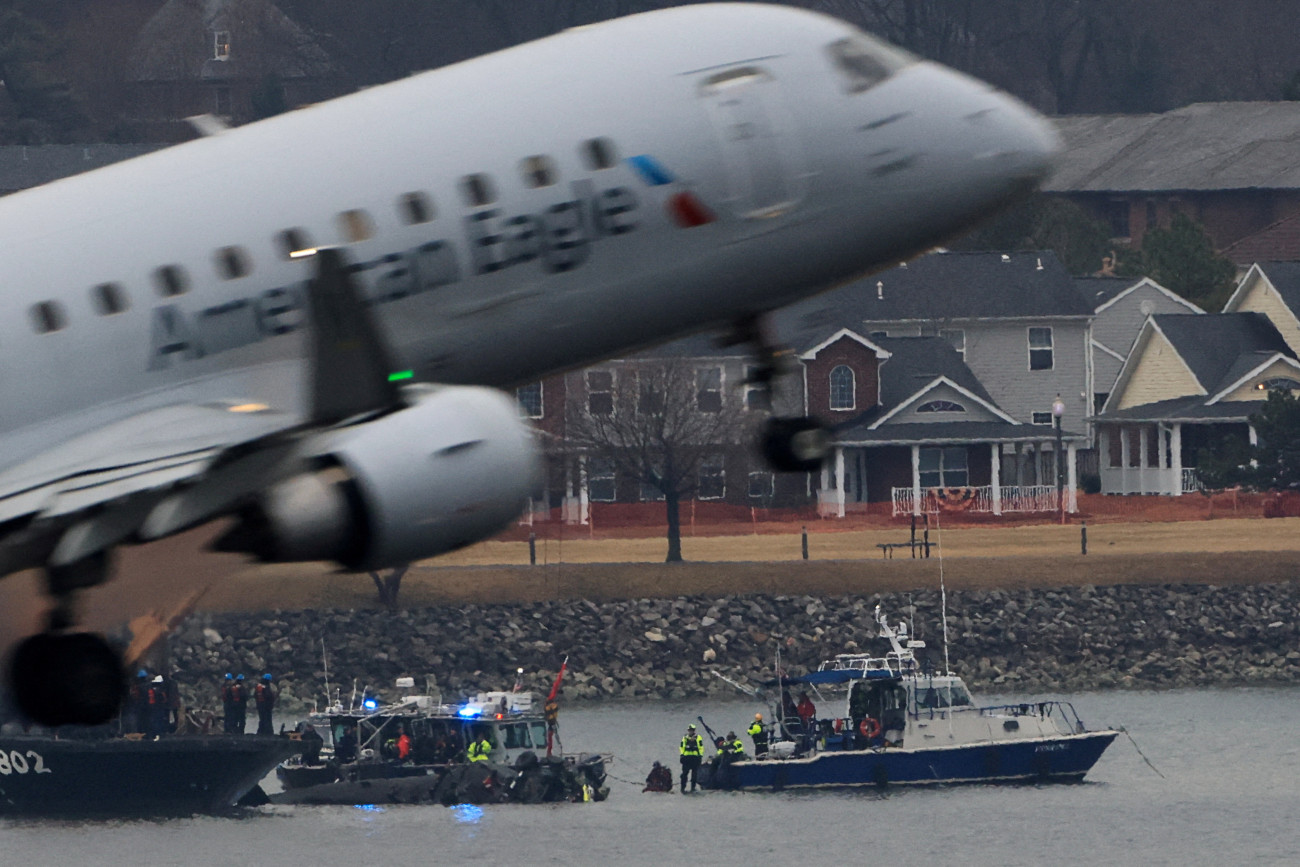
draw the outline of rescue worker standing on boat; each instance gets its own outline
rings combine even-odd
[[[477,734],[475,740],[470,745],[467,750],[467,757],[469,762],[489,762],[492,747],[488,740],[486,732],[480,729]]]
[[[268,671],[256,685],[254,696],[259,718],[257,735],[274,735],[274,730],[272,720],[272,714],[277,695],[274,688],[272,675]]]
[[[685,794],[688,775],[690,779],[692,793],[697,790],[698,772],[702,762],[703,752],[703,738],[696,733],[696,726],[690,723],[680,745],[680,760],[681,766],[680,791]]]
[[[767,752],[768,748],[768,734],[763,722],[763,715],[760,713],[756,713],[753,721],[746,731],[753,741],[755,754],[756,758],[764,756]]]
[[[154,739],[167,732],[171,707],[166,686],[162,675],[156,675],[149,684],[147,691],[148,722],[147,735]]]
[[[234,682],[233,673],[227,672],[220,690],[223,708],[223,731],[227,734],[233,733],[233,726],[235,713],[233,696]]]
[[[246,708],[248,700],[247,688],[244,682],[245,676],[241,673],[235,677],[231,692],[233,715],[230,729],[231,733],[241,735],[245,734],[246,722]]]

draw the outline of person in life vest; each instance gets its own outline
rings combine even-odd
[[[141,733],[148,729],[148,707],[147,694],[150,679],[148,673],[145,669],[140,669],[128,688],[128,693],[123,713],[122,728],[124,734]]]
[[[768,748],[768,733],[763,722],[763,715],[760,713],[756,713],[753,721],[746,731],[753,741],[756,758],[764,756],[767,752]]]
[[[148,723],[147,734],[151,737],[156,738],[166,732],[168,728],[171,706],[166,685],[162,675],[156,675],[149,684],[146,694],[148,713]]]
[[[681,792],[685,794],[688,775],[690,779],[692,793],[697,787],[698,771],[702,763],[703,753],[703,738],[696,733],[696,726],[690,723],[680,745],[680,757],[681,771],[680,786]]]
[[[480,730],[477,734],[475,739],[469,746],[467,750],[467,757],[469,762],[485,762],[489,761],[492,748],[485,731]]]
[[[234,673],[226,672],[220,691],[223,708],[223,731],[228,734],[233,733],[234,711],[233,691],[234,687]]]
[[[810,731],[812,721],[816,715],[816,707],[806,692],[801,692],[797,709],[797,713],[805,732]]]
[[[341,764],[347,764],[355,761],[357,757],[358,742],[355,726],[347,726],[342,735],[335,743],[335,760]]]
[[[411,755],[412,745],[412,740],[403,727],[399,727],[396,742],[396,753],[398,760],[405,761],[409,759]]]
[[[245,734],[247,705],[249,697],[244,675],[241,673],[236,675],[231,689],[232,715],[230,726],[231,734]]]
[[[673,785],[671,771],[656,760],[646,779],[646,785],[642,792],[671,792]]]
[[[274,708],[277,696],[273,683],[273,676],[269,673],[265,673],[255,687],[254,696],[259,718],[257,735],[273,735],[272,713]]]

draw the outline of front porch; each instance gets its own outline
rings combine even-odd
[[[1196,472],[1197,454],[1202,448],[1216,448],[1225,437],[1240,436],[1253,445],[1257,442],[1254,427],[1242,422],[1192,424],[1180,421],[1127,424],[1098,423],[1099,472],[1102,494],[1152,494],[1174,496],[1197,492],[1203,489]]]

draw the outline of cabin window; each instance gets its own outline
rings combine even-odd
[[[826,49],[834,67],[841,76],[847,93],[859,93],[870,89],[886,79],[898,70],[916,61],[915,57],[900,49],[860,37],[848,37],[831,42]]]
[[[915,411],[918,413],[941,413],[956,412],[963,413],[967,411],[964,406],[956,402],[945,400],[934,400],[921,404]]]
[[[586,372],[586,380],[588,396],[588,412],[592,415],[610,415],[613,411],[613,371],[592,370]]]
[[[1029,327],[1028,332],[1029,370],[1051,370],[1054,364],[1053,351],[1053,332],[1051,327]]]
[[[756,499],[767,499],[774,495],[774,473],[770,471],[755,471],[748,474],[748,497]]]
[[[593,457],[587,461],[587,482],[589,499],[594,502],[614,502],[616,495],[615,474],[613,464],[607,459]]]
[[[434,207],[428,196],[421,192],[409,192],[400,197],[398,201],[398,210],[402,220],[408,225],[423,224],[431,221],[435,215]]]
[[[532,746],[529,739],[527,723],[515,723],[501,726],[505,741],[504,746],[507,750],[516,749],[526,749]]]
[[[855,375],[853,370],[846,365],[837,365],[829,374],[829,409],[840,411],[855,409]]]
[[[543,155],[536,155],[525,158],[521,163],[521,169],[525,184],[532,188],[540,188],[554,185],[558,179],[558,171],[554,162],[551,158]]]
[[[461,192],[467,204],[472,207],[482,207],[493,203],[496,199],[496,194],[493,183],[488,175],[480,173],[464,176],[461,181]]]
[[[154,279],[156,288],[160,295],[167,297],[175,297],[186,293],[189,288],[188,276],[182,267],[177,265],[168,265],[157,268],[154,272]]]
[[[546,743],[546,724],[543,722],[534,722],[530,724],[531,726],[532,743],[537,747],[544,747]]]
[[[214,31],[214,49],[213,58],[217,60],[225,60],[229,59],[231,38],[230,31]]]
[[[696,369],[697,405],[698,410],[705,413],[719,413],[722,409],[722,369],[718,367]]]
[[[725,498],[725,463],[724,456],[720,454],[706,455],[702,460],[699,468],[697,496],[700,500],[719,499]]]
[[[250,260],[247,254],[240,246],[226,246],[217,251],[215,255],[215,262],[218,275],[224,280],[237,279],[248,275],[251,270]]]
[[[534,419],[539,419],[543,417],[544,408],[543,403],[543,386],[541,382],[536,382],[517,388],[517,398],[521,416]]]
[[[46,334],[60,331],[66,327],[66,318],[60,305],[53,301],[45,301],[33,305],[30,309],[30,313],[34,330],[39,334]]]
[[[338,216],[340,230],[346,242],[356,243],[369,240],[374,237],[375,232],[373,222],[369,214],[364,209],[351,209],[341,212]]]
[[[584,163],[591,171],[610,169],[618,163],[617,152],[614,143],[607,137],[597,137],[586,141],[580,146],[580,152]]]
[[[919,454],[920,484],[922,488],[948,487],[964,487],[968,485],[969,477],[966,447],[949,447],[945,448],[921,448]]]
[[[312,254],[315,249],[306,231],[300,228],[291,228],[280,231],[276,237],[276,245],[282,257],[288,259],[300,258]]]
[[[123,312],[129,308],[129,300],[123,287],[115,283],[106,283],[95,286],[91,291],[92,304],[97,313],[102,316],[113,315]]]

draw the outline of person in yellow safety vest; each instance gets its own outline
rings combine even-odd
[[[703,738],[696,733],[696,727],[691,724],[681,742],[680,747],[680,758],[681,768],[680,789],[682,793],[686,792],[687,777],[690,776],[691,788],[692,792],[696,791],[698,771],[702,762],[703,752]]]
[[[726,750],[730,755],[732,761],[736,761],[745,759],[746,755],[743,743],[733,732],[728,732],[726,743]]]
[[[763,722],[763,715],[760,713],[756,713],[753,721],[746,731],[753,741],[756,758],[764,756],[768,749],[768,734]]]
[[[485,762],[489,760],[492,747],[488,741],[486,732],[480,731],[477,735],[476,740],[470,744],[467,750],[468,762]]]

